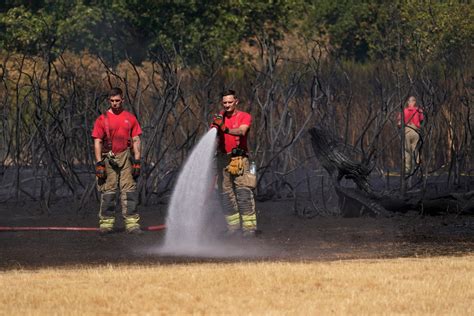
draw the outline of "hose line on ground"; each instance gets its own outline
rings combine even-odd
[[[15,231],[99,231],[99,228],[93,227],[76,227],[56,226],[47,226],[39,227],[19,226],[16,227],[12,226],[6,226],[4,227],[0,226],[0,232]],[[143,227],[142,230],[147,231],[159,231],[164,229],[167,227],[164,225],[158,225],[154,226]]]

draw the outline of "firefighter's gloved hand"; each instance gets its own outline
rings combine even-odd
[[[219,114],[215,114],[213,117],[213,121],[211,125],[219,130],[224,133],[228,133],[229,131],[229,130],[224,124],[224,120],[223,116]]]
[[[238,157],[232,157],[230,162],[226,168],[225,169],[228,173],[234,176],[239,176],[243,175],[244,171],[244,165],[243,160],[241,156],[236,156]]]
[[[141,170],[141,160],[132,158],[131,160],[132,166],[132,176],[135,180],[136,179],[140,176]]]
[[[99,179],[106,179],[106,170],[105,161],[103,160],[97,162],[95,167],[96,173],[96,177]]]

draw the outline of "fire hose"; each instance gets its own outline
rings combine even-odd
[[[9,232],[24,231],[99,231],[99,228],[95,227],[78,227],[56,226],[45,226],[41,227],[27,226],[0,226],[0,232],[4,232],[11,231]],[[164,225],[157,225],[144,227],[143,226],[142,230],[147,231],[158,231],[163,230],[167,227]]]

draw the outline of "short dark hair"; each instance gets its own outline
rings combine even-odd
[[[232,95],[236,98],[237,98],[236,96],[236,92],[233,90],[230,89],[226,90],[221,93],[221,97],[223,98],[225,96]]]
[[[114,87],[109,90],[108,95],[109,98],[113,96],[120,95],[122,98],[123,96],[123,92],[121,88],[117,87]]]

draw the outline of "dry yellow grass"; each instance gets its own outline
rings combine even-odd
[[[133,314],[146,315],[169,314],[241,314],[263,315],[294,314],[444,314],[463,315],[474,314],[474,256],[414,259],[366,260],[329,262],[291,263],[279,262],[187,264],[147,266],[114,266],[5,271],[0,273],[0,315],[110,315]]]

